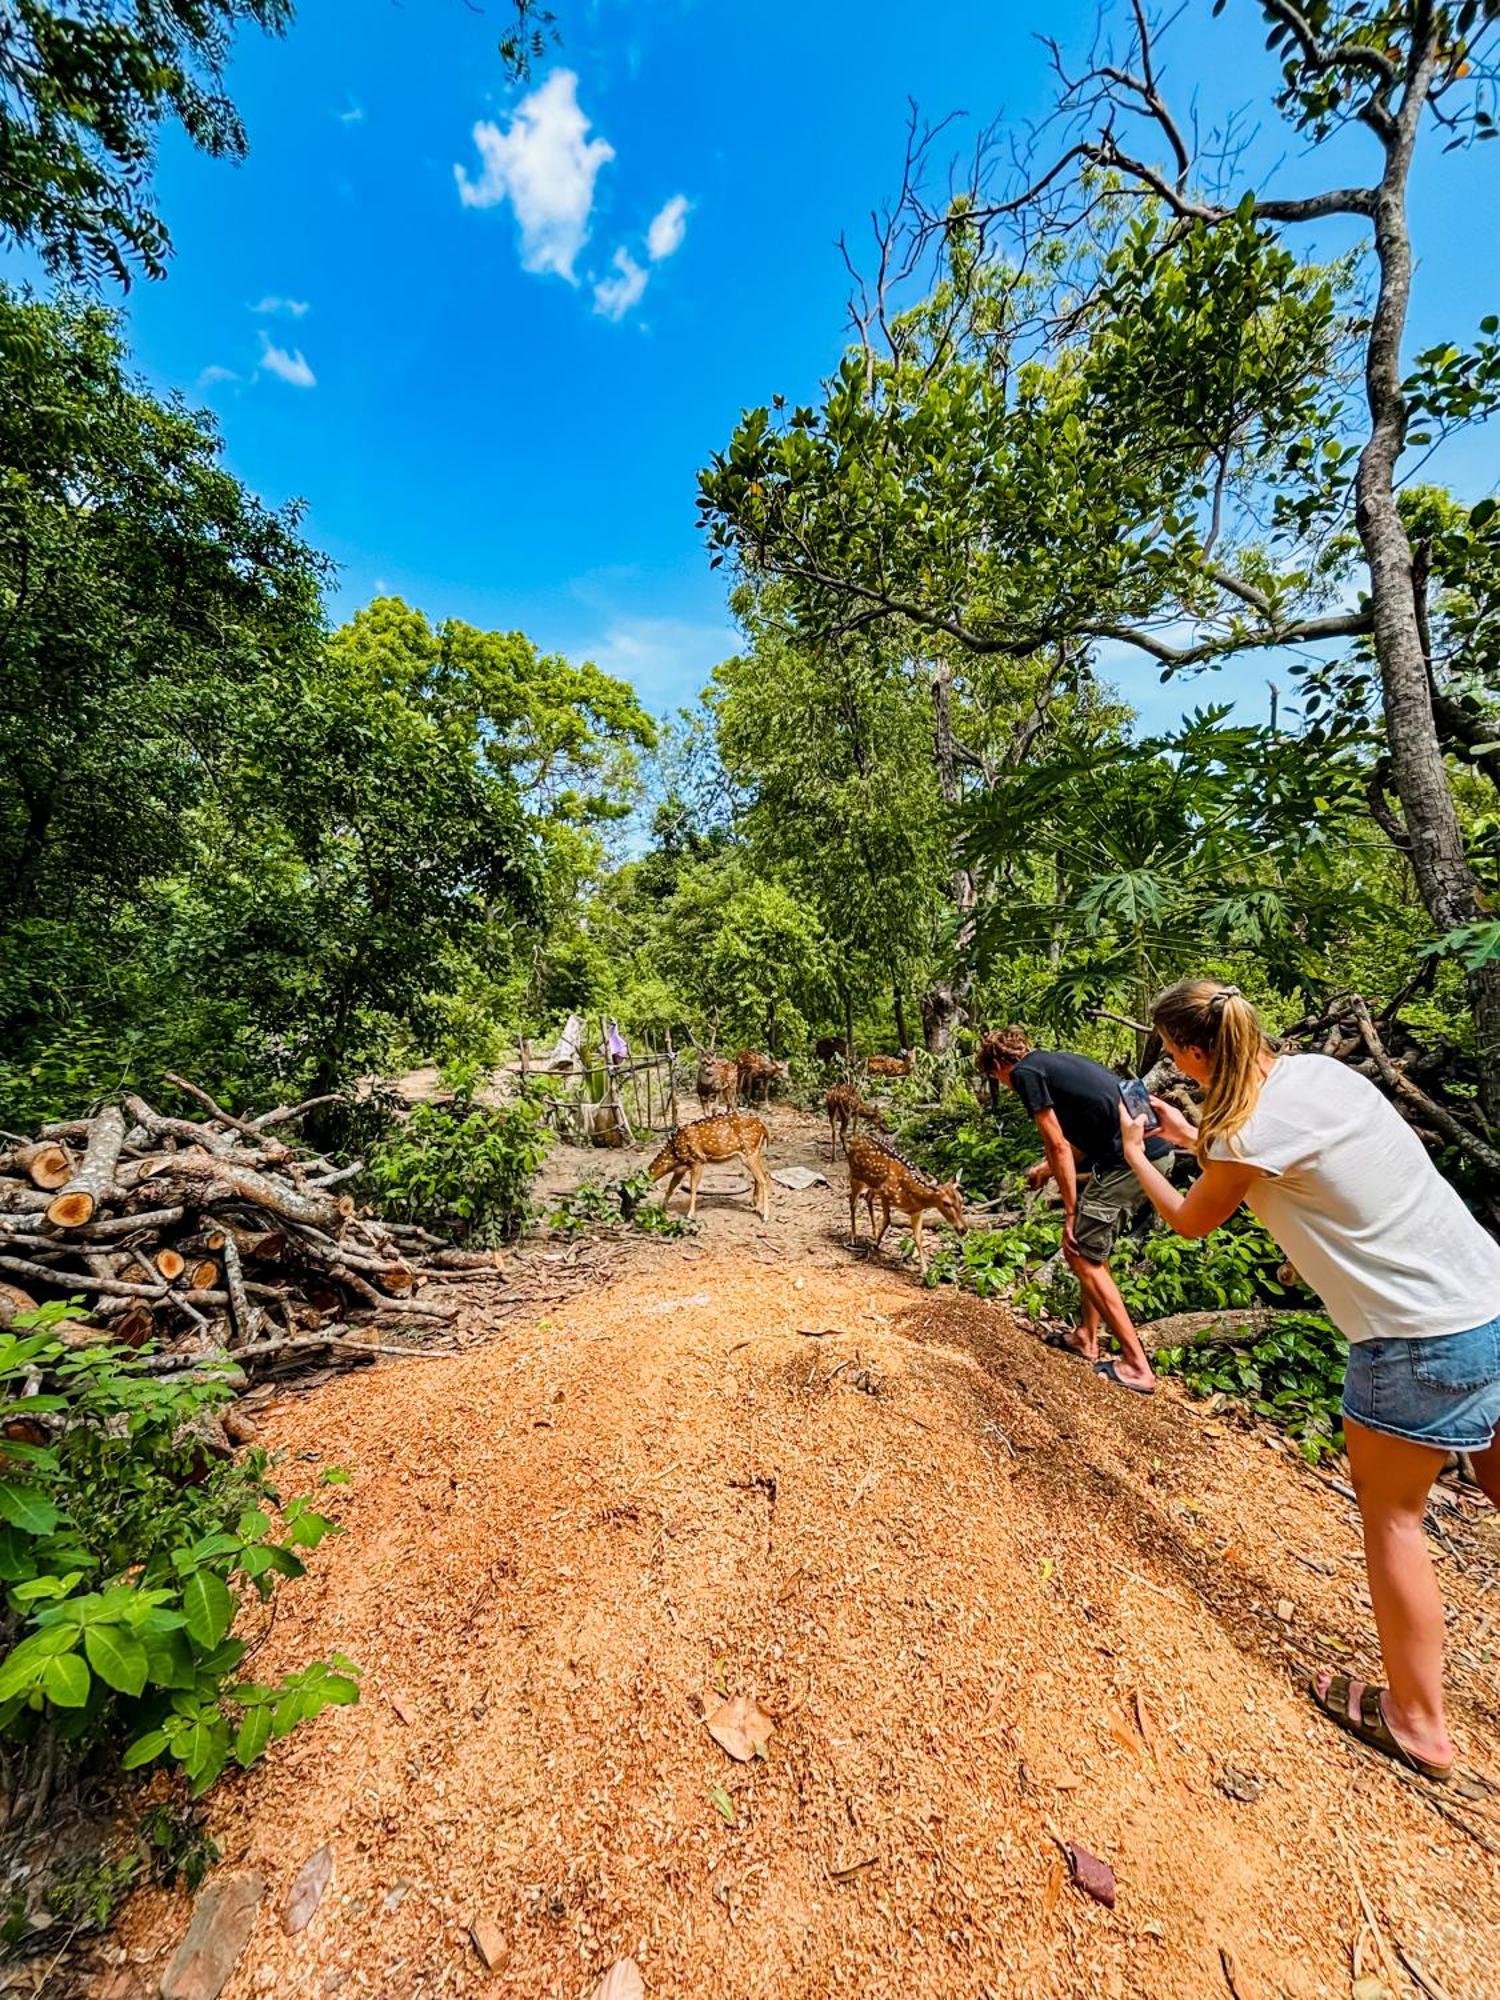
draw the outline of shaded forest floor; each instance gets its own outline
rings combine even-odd
[[[273,1404],[264,1427],[295,1473],[340,1464],[354,1482],[335,1496],[347,1531],[282,1598],[257,1674],[342,1649],[365,1667],[361,1704],[328,1713],[213,1794],[209,1820],[230,1868],[255,1867],[270,1885],[228,1996],[513,1994],[583,2000],[615,1958],[634,1955],[651,1996],[1031,1996],[1085,2000],[1348,1995],[1364,1903],[1386,1939],[1365,1964],[1396,1995],[1419,1993],[1398,1949],[1453,2000],[1491,2000],[1500,1989],[1500,1860],[1500,1801],[1451,1799],[1466,1832],[1395,1771],[1320,1722],[1299,1690],[1307,1664],[1375,1661],[1353,1508],[1263,1432],[1208,1418],[1168,1389],[1149,1402],[1124,1395],[988,1307],[846,1250],[843,1182],[776,1198],[763,1230],[723,1169],[708,1179],[700,1236],[678,1243],[625,1238],[586,1252],[544,1244],[516,1261],[517,1305],[472,1296],[457,1358],[394,1362]],[[1493,1663],[1500,1525],[1463,1506],[1443,1512],[1439,1556],[1453,1614],[1455,1721],[1470,1766],[1500,1775],[1500,1705]],[[110,1992],[151,1991],[188,1918],[187,1896],[141,1892],[117,1932]],[[734,1763],[710,1736],[703,1715],[743,1691],[776,1720],[767,1758]],[[309,1928],[289,1937],[279,1919],[293,1876],[326,1843],[335,1873]],[[1064,1880],[1060,1840],[1110,1860],[1120,1889],[1112,1912]],[[817,1163],[813,1121],[778,1112],[770,1164]],[[486,1971],[468,1936],[478,1918],[498,1927],[504,1963]],[[570,1152],[553,1169],[554,1185],[623,1163]]]

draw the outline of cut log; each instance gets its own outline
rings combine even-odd
[[[1281,1322],[1305,1318],[1321,1310],[1315,1300],[1301,1310],[1255,1306],[1178,1313],[1139,1327],[1137,1332],[1149,1353],[1159,1348],[1214,1341],[1244,1345],[1261,1339]]]
[[[242,1346],[255,1340],[264,1323],[264,1316],[250,1304],[237,1245],[232,1237],[226,1236],[223,1253],[225,1287],[229,1297],[234,1344]]]
[[[44,1213],[50,1198],[48,1193],[27,1183],[12,1181],[0,1181],[0,1214]]]
[[[125,1116],[118,1106],[109,1106],[94,1120],[82,1163],[49,1205],[46,1212],[48,1221],[61,1230],[77,1230],[92,1222],[98,1208],[113,1188],[115,1173],[126,1132]]]
[[[195,1158],[190,1154],[174,1158],[163,1166],[161,1178],[200,1190],[212,1185],[227,1188],[238,1198],[282,1218],[322,1230],[333,1230],[354,1209],[351,1199],[298,1190],[279,1180],[222,1157]]]
[[[0,1282],[0,1329],[9,1329],[13,1324],[17,1314],[37,1310],[37,1300],[20,1286],[6,1282]]]
[[[186,1259],[177,1251],[169,1248],[164,1248],[156,1253],[153,1259],[154,1266],[162,1279],[168,1283],[174,1283],[183,1275],[187,1267]]]
[[[225,1110],[206,1092],[174,1072],[164,1072],[164,1080],[178,1090],[196,1100],[208,1110],[214,1120],[248,1137],[267,1153],[269,1158],[284,1160],[290,1157],[289,1149],[281,1142],[267,1137],[263,1130]]]
[[[73,1171],[70,1156],[62,1145],[48,1141],[18,1148],[11,1157],[12,1163],[28,1176],[34,1187],[50,1192],[62,1188],[68,1183]]]
[[[209,1289],[214,1287],[220,1282],[220,1265],[212,1257],[199,1260],[190,1267],[188,1277],[190,1287],[196,1289]]]

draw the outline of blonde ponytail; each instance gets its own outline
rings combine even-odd
[[[1237,986],[1202,980],[1187,980],[1170,987],[1157,998],[1152,1009],[1153,1025],[1176,1045],[1201,1051],[1208,1057],[1210,1068],[1198,1130],[1197,1152],[1200,1162],[1206,1160],[1214,1141],[1231,1142],[1250,1116],[1261,1090],[1261,1058],[1275,1048],[1256,1011]]]

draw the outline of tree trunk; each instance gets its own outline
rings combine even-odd
[[[1406,431],[1407,405],[1402,389],[1401,353],[1410,299],[1412,254],[1406,202],[1411,155],[1436,64],[1431,47],[1419,59],[1386,148],[1386,166],[1374,205],[1373,230],[1381,281],[1366,350],[1366,389],[1371,418],[1371,433],[1361,453],[1356,480],[1356,524],[1370,574],[1373,643],[1381,677],[1392,774],[1409,840],[1409,859],[1424,906],[1439,931],[1446,933],[1484,917],[1481,891],[1469,864],[1435,720],[1417,601],[1412,548],[1397,507],[1395,474]],[[1492,1123],[1500,1117],[1500,960],[1469,974],[1468,989],[1475,1024],[1482,1107]]]
[[[975,975],[969,957],[976,929],[977,885],[973,871],[967,867],[955,844],[949,893],[959,921],[953,947],[953,965],[949,977],[936,979],[919,1001],[925,1043],[930,1053],[941,1054],[948,1048],[955,1026],[969,1019],[969,1000]],[[958,775],[958,754],[952,727],[951,708],[952,666],[946,659],[932,663],[930,684],[933,709],[934,763],[941,797],[950,814],[958,807],[961,797]]]

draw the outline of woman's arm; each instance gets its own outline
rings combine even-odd
[[[1145,1119],[1130,1119],[1122,1102],[1121,1117],[1124,1155],[1160,1218],[1176,1233],[1187,1238],[1202,1238],[1221,1225],[1238,1209],[1259,1173],[1258,1169],[1234,1162],[1210,1160],[1187,1193],[1178,1191],[1148,1158],[1145,1151]]]

